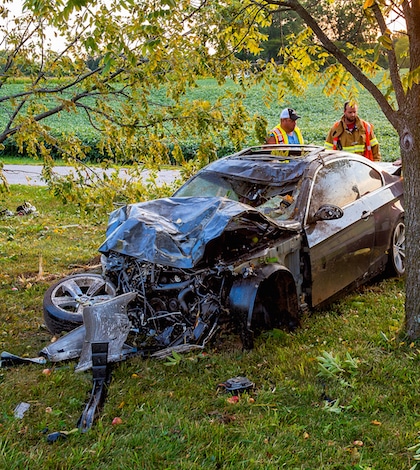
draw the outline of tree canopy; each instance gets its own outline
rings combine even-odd
[[[51,149],[58,149],[64,157],[75,163],[82,160],[86,150],[75,135],[56,136],[42,123],[47,117],[64,112],[83,112],[102,136],[101,148],[108,161],[138,161],[159,164],[170,154],[190,172],[216,156],[217,145],[230,140],[236,148],[242,146],[256,122],[256,139],[261,139],[265,132],[264,118],[248,116],[242,101],[242,93],[221,95],[214,104],[204,99],[189,103],[185,95],[187,88],[195,86],[197,77],[214,77],[221,85],[231,76],[243,89],[258,82],[265,87],[267,98],[282,101],[286,93],[300,94],[310,82],[323,80],[325,93],[336,96],[337,102],[357,98],[358,89],[355,80],[370,93],[399,135],[405,179],[407,238],[407,330],[411,338],[420,337],[420,309],[416,297],[420,282],[420,254],[416,237],[420,229],[419,171],[420,163],[420,5],[417,0],[365,0],[363,4],[346,0],[336,0],[325,3],[293,0],[229,0],[221,3],[211,0],[158,0],[153,2],[128,0],[26,0],[24,4],[27,13],[2,27],[4,54],[1,59],[0,89],[0,104],[7,113],[7,121],[0,131],[0,144],[13,136],[21,150],[24,146],[30,154],[44,159],[47,179],[51,163]],[[288,41],[280,41],[278,54],[283,60],[241,60],[241,54],[259,54],[268,37],[267,28],[277,24],[282,28],[284,17],[299,27],[290,29]],[[393,25],[401,19],[408,42],[409,67],[402,70]],[[178,141],[187,136],[196,138],[199,145],[195,162],[184,162]],[[32,74],[22,93],[7,92],[7,82],[29,68]],[[66,41],[61,51],[53,51],[46,38],[48,27],[53,27]],[[5,21],[9,14],[6,2],[0,14]],[[71,194],[81,196],[84,191],[76,192],[73,187]],[[385,57],[388,69],[382,68]]]
[[[1,61],[0,98],[4,123],[0,130],[0,145],[13,137],[20,151],[44,160],[45,176],[49,180],[53,154],[58,154],[78,167],[78,162],[83,161],[88,150],[76,135],[58,135],[52,132],[47,123],[49,118],[66,113],[84,113],[100,138],[98,145],[104,162],[142,162],[155,167],[172,159],[184,164],[187,172],[217,157],[217,149],[228,142],[239,149],[249,133],[251,119],[241,102],[243,94],[227,92],[212,103],[204,99],[189,103],[185,95],[187,88],[194,87],[197,77],[215,77],[221,84],[229,77],[240,77],[246,66],[234,56],[232,46],[241,40],[222,28],[220,18],[226,13],[226,7],[197,8],[188,2],[123,2],[119,0],[110,2],[26,2],[24,15],[5,23],[2,28],[4,51]],[[197,144],[196,163],[184,162],[179,142],[192,138]],[[25,83],[25,89],[16,91],[7,85],[20,76],[29,74],[29,78]],[[56,38],[48,36],[51,26],[62,41],[58,50]],[[259,37],[257,23],[247,33]],[[2,9],[3,18],[8,19],[7,6]],[[138,197],[140,191],[131,191],[132,197]],[[263,123],[260,131],[261,137],[265,131]]]

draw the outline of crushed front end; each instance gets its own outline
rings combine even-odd
[[[116,287],[117,293],[137,292],[135,306],[129,309],[128,314],[135,333],[136,347],[144,351],[154,351],[176,347],[180,349],[189,345],[203,346],[216,330],[231,281],[231,272],[208,268],[197,270],[167,267],[149,262],[140,261],[136,258],[112,252],[102,258],[104,274]]]

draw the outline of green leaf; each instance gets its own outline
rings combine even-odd
[[[86,40],[85,42],[85,46],[87,50],[91,50],[92,52],[96,52],[98,49],[96,40],[91,36],[89,36]]]
[[[167,358],[167,362],[164,363],[164,365],[169,366],[175,366],[179,364],[182,360],[183,358],[180,354],[175,351],[172,351],[172,356],[170,356]]]
[[[385,333],[381,331],[380,333],[380,337],[386,342],[389,342],[389,340],[386,334]]]
[[[103,60],[104,66],[102,73],[103,74],[104,74],[108,73],[115,61],[111,53],[109,52],[107,52],[104,56]]]
[[[323,410],[329,412],[337,414],[340,414],[342,411],[342,409],[339,404],[339,400],[337,399],[332,403],[325,401]]]
[[[393,44],[392,40],[388,34],[387,34],[380,36],[378,39],[379,43],[386,49],[388,50],[392,50]]]

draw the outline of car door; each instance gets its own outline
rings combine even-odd
[[[328,299],[354,282],[365,277],[369,269],[375,238],[375,222],[371,208],[357,179],[355,167],[361,163],[347,158],[343,158],[332,161],[323,166],[315,173],[311,188],[305,229],[309,252],[311,272],[311,287],[312,307],[317,305]],[[343,209],[343,217],[337,220],[313,221],[314,214],[323,204],[333,204]]]

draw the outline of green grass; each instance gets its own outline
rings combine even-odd
[[[1,158],[1,162],[6,165],[18,164],[21,165],[38,165],[43,163],[39,161],[35,161],[34,159],[27,157],[22,157],[18,155],[2,155]],[[65,164],[62,160],[58,159],[56,160],[55,161],[55,165],[59,166],[61,165],[65,165]]]
[[[186,354],[169,366],[166,361],[133,358],[115,367],[106,402],[99,418],[88,433],[74,432],[52,444],[47,443],[47,433],[74,430],[91,388],[91,373],[74,373],[75,361],[51,365],[51,375],[42,374],[44,366],[30,365],[0,369],[0,468],[9,469],[200,469],[350,469],[393,470],[408,469],[413,465],[412,454],[406,448],[416,443],[420,427],[420,409],[418,395],[419,345],[406,343],[400,332],[404,315],[404,280],[392,278],[378,280],[347,296],[327,309],[304,316],[300,329],[291,334],[276,330],[259,337],[253,351],[243,352],[237,336],[223,331],[205,351]],[[13,210],[26,199],[38,208],[38,216],[13,217],[0,220],[0,349],[31,357],[50,342],[51,336],[42,323],[42,297],[49,284],[67,274],[97,266],[97,247],[103,241],[106,219],[82,218],[75,207],[62,205],[50,197],[45,188],[14,187],[12,193],[0,196],[0,206]],[[256,384],[253,391],[240,395],[239,403],[229,403],[230,395],[217,388],[220,382],[238,375],[246,376]],[[23,419],[14,418],[13,410],[22,401],[31,405]],[[319,357],[323,357],[329,374],[321,370]],[[121,417],[122,425],[111,425],[115,416]]]

